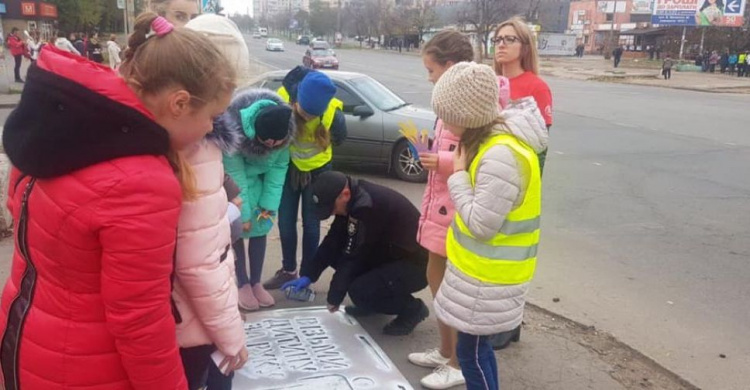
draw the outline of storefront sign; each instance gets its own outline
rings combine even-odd
[[[57,7],[56,5],[42,2],[40,2],[40,16],[44,17],[57,18],[58,16],[58,12]]]
[[[653,12],[652,5],[653,7],[653,0],[633,0],[630,13],[633,14],[652,14]]]
[[[319,389],[328,390],[349,389],[412,390],[411,386],[388,357],[355,319],[341,312],[331,314],[324,306],[310,308],[286,309],[257,312],[249,315],[245,327],[249,359],[245,367],[235,372],[232,389],[243,390],[306,390]]]
[[[36,14],[36,3],[32,2],[21,2],[21,14],[24,16],[35,16]]]
[[[576,39],[576,35],[572,34],[550,33],[540,33],[537,38],[538,51],[540,55],[569,56],[575,55]]]
[[[656,0],[652,17],[652,23],[664,26],[670,25],[675,26],[708,26],[731,27],[741,27],[744,23],[744,12],[747,0]]]

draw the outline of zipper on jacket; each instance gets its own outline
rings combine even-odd
[[[18,320],[13,356],[12,379],[12,387],[5,388],[8,390],[17,390],[20,388],[18,371],[18,362],[19,358],[21,337],[24,323],[33,298],[36,279],[36,269],[31,261],[27,238],[28,216],[28,202],[30,194],[37,179],[32,177],[27,184],[23,195],[21,212],[18,224],[17,244],[21,255],[26,263],[26,267],[19,284],[19,289],[18,293],[9,306],[8,319],[8,323],[6,323],[6,333],[3,337],[3,346],[8,330],[8,325],[12,319],[15,305],[16,306],[24,293],[24,284],[29,275],[31,281],[29,286],[28,301],[22,311],[20,318]],[[4,377],[4,382],[8,379]],[[20,184],[20,180],[16,184]]]

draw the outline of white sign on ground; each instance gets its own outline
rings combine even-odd
[[[235,373],[232,389],[245,390],[311,390],[315,389],[336,390],[413,390],[408,382],[387,356],[355,319],[342,312],[332,314],[324,307],[313,307],[256,312],[249,316],[245,328],[248,340],[249,360],[245,367]]]

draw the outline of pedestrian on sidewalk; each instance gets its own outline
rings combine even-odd
[[[320,243],[320,220],[316,216],[312,187],[319,175],[330,170],[333,153],[332,146],[341,144],[346,139],[346,124],[343,112],[343,103],[335,97],[336,87],[327,75],[321,72],[298,66],[290,71],[285,77],[277,93],[293,107],[297,130],[290,146],[291,161],[285,182],[279,212],[278,225],[282,249],[282,268],[278,270],[272,278],[263,283],[264,288],[271,290],[280,288],[284,283],[297,278],[297,249],[298,241],[297,226],[300,203],[302,208],[302,262],[312,261]]]
[[[24,83],[24,81],[21,77],[20,72],[23,57],[31,58],[28,53],[26,45],[20,38],[20,30],[14,26],[6,40],[6,44],[9,49],[11,54],[14,58],[15,65],[14,66],[14,72],[15,82],[20,83]]]
[[[508,77],[510,85],[510,101],[517,100],[530,96],[534,98],[548,128],[551,128],[553,121],[553,102],[550,89],[546,82],[538,76],[538,52],[533,40],[533,35],[527,24],[521,18],[513,18],[500,24],[495,33],[494,43],[496,48],[494,62],[495,74]],[[543,172],[547,151],[543,150],[539,155],[540,167]],[[501,41],[500,37],[506,38]]]
[[[411,334],[417,325],[429,317],[429,310],[422,300],[413,296],[427,286],[426,273],[427,251],[420,247],[416,240],[419,216],[419,211],[405,196],[390,188],[348,176],[336,171],[322,172],[312,186],[312,191],[315,201],[315,213],[319,220],[325,220],[334,215],[334,221],[313,259],[302,261],[299,278],[281,285],[284,290],[291,288],[294,292],[304,289],[317,280],[328,267],[335,269],[327,297],[328,310],[332,313],[338,311],[347,293],[354,305],[344,307],[347,314],[358,317],[374,314],[396,315],[394,319],[384,326],[383,334],[394,336],[405,336]]]
[[[617,46],[613,51],[612,55],[613,53],[614,68],[618,68],[624,51],[623,47],[619,46]]]
[[[88,58],[92,61],[98,63],[103,63],[104,59],[102,52],[102,47],[99,41],[98,34],[94,34],[88,42],[87,46],[88,54]]]
[[[738,56],[738,61],[737,68],[738,66],[738,70],[737,74],[739,78],[744,76],[747,69],[747,54],[745,53],[740,52]]]
[[[711,73],[715,73],[715,71],[716,67],[720,60],[720,57],[716,51],[712,51],[712,52],[709,58],[709,72]]]
[[[32,31],[30,34],[25,31],[26,39],[26,43],[28,50],[31,62],[35,63],[38,57],[40,51],[44,44],[45,43],[40,40],[38,31]]]
[[[55,47],[60,50],[68,52],[73,54],[82,55],[65,36],[65,33],[61,31],[58,31],[57,36],[55,43]]]
[[[673,61],[671,58],[670,54],[667,54],[665,59],[663,60],[662,69],[662,74],[665,80],[671,79],[671,70],[673,66]]]
[[[115,34],[111,34],[109,41],[107,43],[107,49],[109,61],[110,68],[116,70],[120,65],[122,61],[120,57],[121,48],[117,42],[117,37]]]
[[[443,123],[438,119],[435,124],[432,151],[418,154],[421,164],[429,172],[423,198],[417,238],[420,245],[429,251],[426,276],[433,298],[442,282],[446,267],[445,239],[448,227],[453,217],[454,209],[447,186],[447,180],[451,172],[453,151],[459,147],[459,138],[443,128]],[[456,331],[438,320],[440,347],[420,353],[412,353],[407,357],[411,363],[424,367],[435,368],[434,372],[421,379],[420,384],[429,389],[444,389],[465,383],[455,353],[457,338]],[[473,60],[474,54],[471,42],[467,36],[455,30],[446,29],[436,34],[423,48],[422,54],[423,63],[427,71],[429,83],[436,83],[444,72],[457,63]]]
[[[448,232],[446,245],[449,262],[444,279],[435,299],[434,307],[437,318],[458,330],[457,356],[469,390],[499,389],[499,377],[495,355],[488,336],[513,330],[521,325],[524,302],[534,272],[539,234],[538,222],[541,210],[541,174],[537,154],[546,148],[547,130],[532,103],[532,114],[539,118],[538,125],[524,130],[503,119],[498,110],[499,91],[493,71],[484,65],[472,63],[459,63],[447,70],[436,84],[432,99],[433,109],[448,130],[461,138],[461,146],[454,155],[454,172],[450,177],[448,183],[456,211],[452,225]]]
[[[88,54],[87,49],[85,42],[85,37],[83,33],[79,33],[75,35],[75,39],[71,42],[77,51],[83,56],[87,58],[88,58]]]
[[[724,53],[721,56],[719,61],[720,69],[721,74],[725,74],[729,65],[729,51],[727,48]]]
[[[267,244],[267,236],[273,226],[273,220],[277,215],[290,158],[289,143],[296,129],[296,122],[292,116],[292,109],[273,91],[262,89],[247,89],[235,96],[228,110],[217,120],[214,133],[223,140],[224,166],[226,171],[238,185],[242,199],[241,220],[244,226],[242,239],[235,242],[237,284],[239,289],[239,305],[243,310],[254,311],[262,307],[272,307],[276,302],[260,283]],[[247,251],[243,239],[249,239]],[[249,260],[249,270],[245,260]]]
[[[729,74],[733,76],[736,69],[738,60],[738,56],[735,52],[729,55],[728,65],[729,67]]]
[[[55,48],[44,49],[30,73],[19,104],[6,123],[3,144],[13,166],[9,200],[16,224],[17,250],[14,255],[11,276],[3,291],[0,324],[3,340],[0,352],[5,388],[79,388],[84,387],[178,389],[188,388],[175,334],[180,315],[170,303],[176,238],[181,200],[195,197],[194,176],[179,153],[211,131],[212,118],[227,107],[234,84],[234,74],[220,53],[202,35],[182,29],[172,30],[166,22],[148,14],[137,18],[126,59],[118,75],[80,57],[72,57]],[[64,328],[66,337],[49,337]],[[231,368],[242,366],[236,359]],[[93,123],[102,131],[91,131]]]

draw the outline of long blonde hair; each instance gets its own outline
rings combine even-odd
[[[514,17],[502,23],[496,28],[494,36],[498,35],[501,29],[507,26],[513,27],[523,46],[522,46],[520,58],[521,60],[521,66],[524,71],[530,71],[538,76],[538,52],[536,43],[533,34],[523,18],[519,17]],[[494,60],[494,67],[496,75],[503,75],[502,66],[495,58]]]
[[[150,37],[151,24],[158,15],[152,12],[145,12],[136,19],[133,33],[129,36],[128,47],[124,55],[124,60],[119,70],[120,75],[138,95],[154,95],[177,84],[191,94],[190,106],[194,109],[199,109],[224,94],[233,91],[236,86],[235,79],[235,70],[217,48],[203,34],[184,28],[176,28],[171,32],[162,36]],[[191,200],[198,196],[197,187],[192,169],[176,151],[171,151],[168,155],[182,188],[183,196],[186,200]]]
[[[499,115],[494,121],[480,128],[469,128],[463,133],[460,140],[460,144],[467,155],[467,162],[470,166],[472,162],[475,159],[481,145],[484,142],[495,133],[497,126],[505,126],[505,120]]]

